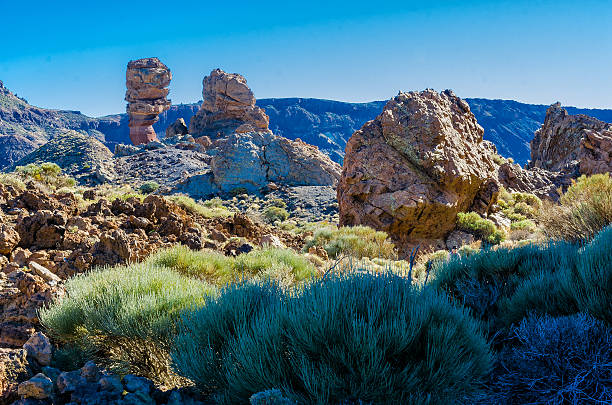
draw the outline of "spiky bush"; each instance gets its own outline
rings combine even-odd
[[[248,253],[239,255],[235,258],[226,256],[218,252],[205,250],[201,251],[194,251],[181,245],[159,251],[150,257],[147,262],[156,265],[165,266],[187,276],[203,279],[212,284],[220,286],[241,280],[256,278],[263,279],[270,278],[281,282],[286,285],[294,284],[314,276],[316,271],[313,265],[303,256],[289,249],[267,248],[254,250]]]
[[[369,227],[365,226],[342,227],[336,228],[326,226],[316,230],[311,238],[307,239],[304,249],[306,251],[314,246],[319,246],[325,249],[330,258],[337,258],[342,255],[352,256],[359,258],[368,257],[372,258],[377,257],[392,259],[396,257],[395,247],[385,232],[375,230]]]
[[[573,183],[561,197],[559,205],[549,204],[539,218],[546,235],[552,238],[573,241],[580,241],[593,238],[600,231],[612,223],[612,179],[608,173],[589,176],[582,176]]]
[[[95,349],[100,361],[114,367],[127,368],[153,378],[163,378],[167,370],[167,355],[164,345],[175,332],[174,326],[182,309],[189,306],[202,304],[207,295],[214,293],[214,289],[205,283],[185,277],[170,269],[148,264],[137,264],[102,269],[71,278],[66,284],[66,296],[39,312],[41,322],[50,334],[62,342],[80,346],[85,350]]]
[[[518,293],[516,300],[520,302],[519,298],[523,292],[518,288],[522,283],[532,278],[537,281],[537,276],[544,273],[550,274],[575,268],[577,247],[569,243],[559,242],[544,244],[530,244],[515,248],[500,248],[485,250],[467,257],[446,261],[435,267],[432,284],[436,288],[446,291],[454,298],[470,308],[475,316],[487,322],[493,332],[504,323],[499,314],[508,312],[508,301],[512,301],[514,295]],[[527,308],[533,308],[523,298],[522,307]],[[503,311],[500,311],[500,302],[505,303]],[[538,294],[542,296],[553,291],[549,291]],[[567,302],[568,308],[572,306]]]
[[[601,322],[585,314],[579,314],[568,317],[530,317],[523,320],[512,332],[517,344],[501,353],[498,374],[494,380],[493,389],[496,400],[489,403],[554,404],[595,404],[612,403],[612,329]]]
[[[504,232],[498,229],[492,221],[481,217],[478,213],[472,212],[467,213],[457,213],[457,224],[458,228],[474,235],[490,244],[498,244],[504,240],[505,236]]]
[[[607,322],[612,326],[612,226],[608,226],[593,239],[590,243],[580,250],[577,263],[576,280],[574,292],[577,296],[577,300],[581,309]]]
[[[283,295],[278,288],[259,286],[253,298],[252,288],[233,288],[226,304],[222,295],[216,301],[186,316],[172,353],[177,372],[193,381],[199,389],[212,394],[219,403],[246,403],[253,394],[272,387],[281,387],[286,397],[299,403],[335,404],[361,400],[367,403],[453,403],[476,390],[492,364],[489,346],[476,323],[465,310],[450,303],[447,298],[430,289],[422,290],[414,287],[407,279],[388,275],[354,274],[335,276],[320,282],[313,282],[291,295]]]

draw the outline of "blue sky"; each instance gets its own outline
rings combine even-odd
[[[157,56],[173,71],[170,98],[176,103],[201,100],[202,78],[216,67],[243,74],[257,97],[311,97],[350,101],[386,100],[401,91],[452,88],[459,96],[513,99],[529,103],[548,104],[556,101],[580,107],[612,108],[612,6],[609,1],[438,1],[424,2],[402,1],[317,1],[300,2],[252,1],[106,1],[102,2],[60,1],[20,2],[0,0],[1,17],[0,78],[12,91],[41,107],[79,110],[93,116],[125,112],[125,67],[130,59]]]

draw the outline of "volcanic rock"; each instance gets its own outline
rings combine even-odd
[[[170,83],[172,76],[170,70],[157,58],[146,58],[128,62],[126,74],[126,83],[127,89],[125,99],[128,103],[127,112],[129,116],[130,138],[134,145],[145,144],[158,139],[152,125],[159,120],[158,115],[170,108],[171,102],[165,98],[170,91],[166,88]]]
[[[234,133],[213,141],[207,149],[207,154],[211,156],[209,164],[211,169],[203,173],[189,176],[175,187],[175,191],[186,193],[195,198],[201,198],[220,193],[227,193],[239,188],[243,188],[250,192],[258,192],[270,183],[277,183],[289,186],[335,186],[340,176],[340,166],[315,147],[299,140],[293,141],[276,136],[267,131],[265,132]]]
[[[229,74],[219,69],[215,69],[203,79],[203,102],[200,109],[191,120],[188,132],[195,137],[207,135],[212,139],[227,135],[237,131],[242,133],[253,131],[268,131],[269,118],[262,109],[255,106],[255,98],[244,77],[238,74]]]
[[[180,135],[184,135],[188,134],[188,128],[183,118],[179,118],[172,124],[166,129],[166,138],[169,138],[174,137]]]
[[[583,114],[571,115],[561,107],[560,103],[555,103],[548,108],[544,123],[540,129],[536,131],[535,136],[531,143],[531,161],[528,167],[535,167],[555,171],[571,173],[575,176],[582,174],[590,175],[597,173],[603,173],[612,171],[612,125]]]
[[[496,177],[496,166],[492,160],[490,145],[483,143],[483,129],[478,124],[467,103],[448,90],[441,93],[430,90],[420,92],[401,93],[386,104],[382,113],[374,120],[367,123],[348,140],[341,179],[337,190],[341,225],[367,225],[386,232],[403,248],[417,241],[441,245],[441,240],[455,227],[456,213],[470,210],[480,192],[480,199],[488,193],[480,191],[492,187],[491,179]],[[478,201],[477,207],[490,206],[490,202]]]

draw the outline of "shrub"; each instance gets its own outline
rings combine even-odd
[[[169,199],[191,214],[198,215],[205,218],[228,217],[232,215],[232,212],[224,206],[221,199],[217,198],[205,201],[201,203],[197,202],[192,198],[185,195],[179,195],[171,195]]]
[[[484,219],[478,214],[474,212],[467,213],[457,213],[457,226],[461,229],[472,234],[491,244],[498,244],[504,240],[505,236],[504,231],[499,230],[491,220]]]
[[[172,354],[177,371],[194,382],[197,388],[209,393],[214,392],[217,403],[246,403],[253,394],[272,387],[282,387],[283,396],[299,403],[339,403],[362,400],[366,403],[453,403],[476,390],[491,366],[490,349],[477,324],[464,309],[454,306],[443,296],[430,289],[422,290],[412,286],[409,279],[388,275],[354,274],[346,276],[334,276],[323,281],[310,283],[294,294],[281,296],[277,288],[268,293],[258,292],[255,297],[263,297],[263,305],[254,306],[250,290],[245,290],[246,300],[241,297],[242,288],[236,288],[229,304],[224,305],[222,296],[217,301],[218,305],[207,305],[185,317]]]
[[[19,191],[23,191],[27,188],[23,181],[20,177],[13,173],[0,173],[0,184],[1,184],[14,187],[14,188]]]
[[[533,299],[519,298],[526,293],[518,287],[527,280],[534,283],[542,272],[550,274],[570,270],[575,268],[577,247],[569,243],[559,242],[539,245],[531,244],[515,248],[500,248],[484,250],[476,254],[456,260],[444,261],[434,268],[432,285],[436,288],[446,291],[455,299],[470,308],[475,316],[487,322],[493,334],[502,326],[507,326],[506,322],[509,318],[521,320],[526,314],[517,309],[531,310],[533,305],[529,304],[545,298],[546,294],[552,295],[562,287],[544,292],[528,288],[527,286],[521,287],[537,294]],[[511,303],[515,303],[518,308],[511,311]],[[563,300],[563,296],[550,303],[552,309],[556,300]],[[500,315],[510,312],[506,319]],[[571,302],[567,302],[569,311],[571,308]],[[511,298],[518,293],[514,302]]]
[[[235,258],[226,256],[220,253],[212,251],[194,251],[184,246],[174,246],[174,247],[160,251],[150,257],[147,262],[155,265],[168,267],[182,274],[192,277],[200,278],[210,283],[221,286],[229,283],[252,278],[272,278],[287,284],[295,284],[311,277],[316,273],[314,266],[304,257],[288,249],[269,248],[256,250],[240,255]]]
[[[275,206],[269,206],[264,209],[263,214],[265,220],[269,223],[274,223],[278,221],[283,221],[289,218],[289,214],[286,209],[281,207]]]
[[[66,175],[62,174],[62,170],[56,163],[44,162],[46,163],[36,164],[32,163],[25,166],[16,166],[14,173],[24,181],[33,180],[52,188],[73,187],[77,183],[74,179]]]
[[[536,230],[536,226],[534,222],[528,219],[517,221],[511,223],[511,230],[525,230],[531,232],[535,231]]]
[[[560,199],[560,205],[549,205],[543,212],[539,219],[543,226],[545,234],[552,238],[573,241],[579,241],[592,238],[605,227],[612,223],[612,179],[608,173],[589,176],[582,176],[572,184]]]
[[[160,186],[157,182],[153,181],[149,181],[144,183],[139,187],[139,192],[143,194],[149,194],[153,193],[158,190]]]
[[[222,289],[217,297],[212,297],[200,308],[187,310],[183,313],[179,327],[180,332],[174,341],[171,354],[173,366],[178,373],[190,379],[204,394],[212,394],[226,384],[225,370],[223,363],[231,346],[242,332],[251,325],[253,319],[262,311],[281,299],[283,295],[275,284],[268,282],[255,283],[251,282],[244,282],[226,286]]]
[[[574,291],[582,311],[587,312],[607,322],[612,326],[612,224],[598,234],[590,243],[580,250],[577,263],[576,280],[576,287]]]
[[[148,264],[137,264],[102,269],[74,277],[66,283],[66,296],[40,311],[41,322],[51,335],[60,341],[68,344],[79,345],[85,350],[96,349],[100,361],[113,367],[124,368],[155,379],[167,377],[167,355],[164,346],[174,333],[174,325],[182,309],[189,306],[201,304],[207,295],[213,293],[214,289],[202,282],[187,278],[169,269]]]
[[[511,401],[507,403],[570,404],[600,404],[612,402],[612,391],[609,384],[612,379],[612,330],[601,322],[581,313],[573,316],[557,318],[547,317],[530,317],[522,321],[513,331],[518,344],[501,355],[500,373],[494,384],[494,392]]]
[[[392,259],[396,257],[395,247],[385,232],[377,231],[366,226],[355,226],[351,227],[342,227],[338,228],[324,227],[315,231],[313,237],[307,239],[304,249],[306,251],[314,246],[319,246],[325,249],[329,257],[335,259],[342,255],[347,255],[359,258],[368,257],[372,258],[377,257]]]

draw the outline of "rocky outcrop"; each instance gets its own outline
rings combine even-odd
[[[547,170],[571,173],[576,176],[582,174],[591,174],[608,172],[612,171],[612,125],[586,115],[571,115],[561,107],[559,102],[549,107],[544,123],[541,128],[537,130],[531,144],[531,160],[529,167],[543,168]]]
[[[99,141],[89,136],[70,130],[64,130],[59,133],[50,141],[18,161],[10,170],[18,166],[24,166],[31,163],[40,164],[51,161],[61,167],[64,173],[73,177],[82,184],[91,185],[112,181],[115,177],[113,154],[106,146]]]
[[[365,225],[388,232],[402,248],[416,241],[438,244],[455,227],[456,213],[472,209],[474,205],[487,208],[492,201],[481,201],[488,195],[491,200],[495,198],[496,167],[491,156],[491,146],[483,142],[483,129],[478,124],[467,103],[448,90],[441,93],[426,89],[422,92],[401,93],[386,104],[382,113],[374,120],[367,123],[348,140],[341,180],[337,189],[341,225]]]
[[[559,189],[564,190],[571,184],[572,179],[572,175],[566,173],[549,171],[544,169],[538,168],[525,169],[514,163],[507,162],[500,165],[498,172],[498,179],[500,184],[507,190],[511,192],[524,192],[534,194],[540,198],[556,201],[560,198]]]
[[[250,192],[258,193],[272,183],[287,186],[335,186],[340,176],[340,166],[316,148],[299,140],[293,141],[265,132],[234,133],[215,140],[205,150],[210,157],[209,170],[188,177],[177,185],[174,191],[186,193],[199,199],[220,193],[227,193],[239,188],[243,188]]]
[[[219,69],[215,69],[203,79],[203,101],[200,109],[191,120],[189,128],[189,133],[194,136],[208,136],[212,139],[221,137],[236,132],[264,131],[268,130],[269,119],[263,109],[255,106],[255,98],[244,77],[238,74],[229,74]]]
[[[188,128],[183,118],[179,118],[172,124],[166,129],[166,138],[171,138],[180,135],[184,135],[188,134]]]
[[[127,112],[129,116],[130,138],[133,144],[138,146],[158,139],[152,125],[159,120],[158,115],[169,109],[171,104],[170,100],[165,99],[169,91],[166,87],[170,84],[172,77],[170,70],[158,58],[147,58],[128,62],[126,74],[126,83],[127,89],[125,99],[128,103]]]

